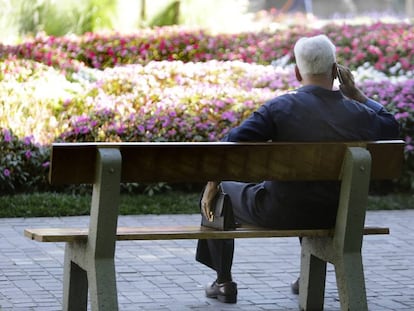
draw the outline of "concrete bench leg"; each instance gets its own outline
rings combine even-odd
[[[119,201],[119,193],[121,170],[121,155],[118,149],[103,148],[98,150],[96,172],[92,198],[88,239],[84,241],[79,241],[67,243],[65,254],[64,281],[64,294],[63,311],[86,311],[88,292],[92,311],[118,311],[118,305],[115,266],[114,261]]]
[[[368,151],[360,148],[349,148],[345,159],[344,168],[344,177],[342,181],[341,193],[333,243],[334,255],[332,259],[335,267],[338,291],[341,305],[341,310],[362,311],[368,310],[367,303],[362,258],[361,253],[363,238],[363,231],[369,186],[369,178],[371,170],[371,158]]]
[[[345,254],[344,257],[338,260],[335,265],[335,270],[339,297],[341,306],[341,310],[359,311],[368,310],[365,284],[361,253],[351,253],[349,254]]]
[[[100,259],[96,260],[93,264],[95,268],[89,269],[88,274],[90,292],[91,310],[106,310],[110,311],[114,310],[118,310],[117,296],[116,277],[114,262],[110,257],[106,259]]]
[[[77,264],[72,261],[72,256],[71,245],[67,243],[65,252],[64,273],[63,303],[63,310],[68,311],[87,311],[88,288],[88,284],[87,275],[86,271]]]
[[[326,265],[328,261],[334,265],[341,309],[345,311],[364,311],[368,310],[364,274],[361,252],[349,252],[341,253],[333,246],[332,239],[322,238],[303,238],[302,243],[300,286],[299,300],[301,310],[309,311],[312,310],[323,310],[326,273]]]
[[[352,147],[347,150],[343,166],[343,176],[334,236],[333,238],[313,238],[305,237],[302,241],[301,274],[299,299],[301,310],[323,310],[326,270],[326,262],[334,264],[336,274],[337,284],[341,307],[342,311],[367,311],[367,304],[361,252],[367,199],[371,166],[371,158],[369,152],[362,148]]]
[[[300,284],[299,283],[300,292],[299,297],[301,310],[323,310],[324,302],[325,285],[326,277],[326,268],[327,262],[315,256],[311,253],[307,238],[302,239],[301,265]]]
[[[64,283],[63,306],[63,310],[68,311],[86,311],[88,303],[88,294],[89,292],[91,310],[108,311],[118,310],[117,297],[116,275],[115,266],[113,258],[93,258],[88,250],[87,243],[80,243],[67,243],[64,270]]]

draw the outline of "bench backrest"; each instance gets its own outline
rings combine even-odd
[[[333,143],[204,143],[56,143],[52,145],[51,165],[49,178],[52,184],[94,184],[98,148],[112,148],[119,149],[122,156],[122,165],[121,182],[205,182],[209,180],[228,180],[249,181],[272,180],[341,180],[343,159],[348,146],[362,147],[368,149],[372,157],[371,180],[392,179],[398,177],[402,169],[404,141],[399,140],[389,141]]]

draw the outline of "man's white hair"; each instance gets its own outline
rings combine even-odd
[[[318,35],[313,37],[304,37],[299,39],[296,43],[294,47],[294,52],[297,66],[299,70],[302,75],[311,74],[321,74],[329,72],[332,68],[332,66],[336,61],[335,51],[336,49],[334,44],[329,40],[327,36],[323,35]]]

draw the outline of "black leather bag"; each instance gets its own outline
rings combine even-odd
[[[236,228],[232,207],[229,195],[223,192],[222,188],[223,187],[219,186],[219,190],[215,197],[212,206],[215,208],[212,210],[211,221],[202,213],[202,226],[208,227],[220,230],[232,230]],[[201,206],[201,198],[200,200],[200,208]]]

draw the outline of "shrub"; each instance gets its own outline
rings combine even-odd
[[[0,63],[0,127],[11,129],[15,135],[19,137],[32,136],[37,143],[49,143],[54,140],[57,134],[56,129],[58,121],[58,117],[61,111],[64,99],[71,98],[74,94],[83,93],[82,84],[69,82],[60,72],[53,68],[40,63],[29,60],[22,60],[10,58]]]
[[[31,40],[15,46],[0,48],[21,58],[32,59],[59,67],[63,64],[67,68],[71,69],[82,64],[90,67],[102,69],[118,65],[136,63],[145,64],[151,61],[176,60],[187,62],[191,61],[195,62],[213,60],[238,60],[250,63],[269,64],[276,59],[287,56],[290,63],[294,61],[292,51],[293,45],[299,37],[325,33],[332,39],[337,46],[338,58],[340,62],[354,69],[368,62],[379,70],[393,74],[398,72],[402,74],[414,70],[414,52],[410,44],[414,39],[414,25],[406,23],[396,23],[390,24],[379,23],[367,25],[343,25],[329,24],[319,29],[293,25],[285,29],[278,29],[271,31],[231,34],[212,34],[202,29],[194,30],[174,26],[140,30],[132,34],[124,35],[115,32],[105,33],[87,33],[79,37],[68,36],[60,37],[47,37],[40,35]]]
[[[290,68],[281,68],[237,62],[223,62],[211,61],[204,63],[165,62],[152,62],[145,66],[135,65],[105,69],[103,76],[91,84],[88,95],[84,99],[82,114],[79,114],[78,101],[68,101],[60,119],[65,125],[60,139],[66,141],[212,141],[219,140],[232,127],[252,113],[254,109],[267,100],[298,85]]]
[[[378,82],[372,82],[368,81],[364,83],[364,90],[368,96],[372,97],[383,103],[387,103],[387,107],[395,116],[401,126],[401,138],[405,140],[406,144],[405,151],[404,173],[399,183],[404,190],[414,189],[414,91],[414,79],[392,84],[386,81]]]
[[[20,140],[9,130],[0,128],[0,194],[11,193],[25,191],[30,191],[43,190],[46,185],[46,179],[49,163],[47,160],[49,156],[48,149],[34,144],[31,137],[26,137]]]

